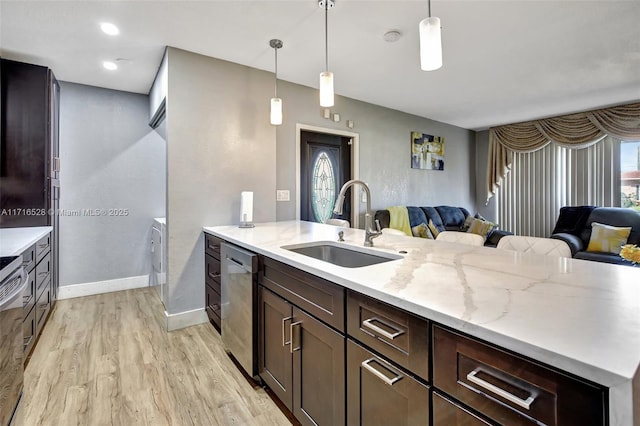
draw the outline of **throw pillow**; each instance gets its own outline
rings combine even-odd
[[[435,239],[434,238],[428,226],[424,223],[420,223],[420,224],[415,226],[411,228],[413,236],[416,237],[431,239]]]
[[[476,212],[474,216],[474,218],[482,220],[487,221],[487,219],[483,217],[483,216],[478,213],[480,212]]]
[[[465,219],[465,221],[460,230],[461,231],[466,233],[473,222],[474,221],[474,217],[470,215]]]
[[[593,222],[592,225],[592,231],[587,251],[590,252],[604,252],[616,254],[620,254],[621,246],[627,243],[627,240],[633,227],[616,227],[609,225]]]
[[[430,230],[432,235],[434,239],[437,238],[438,235],[440,231],[438,229],[431,219],[429,219],[428,226],[429,230]]]
[[[481,236],[486,239],[489,234],[495,229],[496,229],[498,225],[494,223],[480,219],[472,218],[471,224],[467,230],[467,232],[477,234]]]

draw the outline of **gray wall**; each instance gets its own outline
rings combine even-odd
[[[150,273],[149,239],[153,217],[164,215],[165,199],[164,177],[165,148],[164,141],[147,126],[149,102],[147,96],[69,83],[61,81],[60,116],[61,195],[60,208],[63,213],[60,218],[60,286],[146,275]],[[126,216],[90,215],[64,216],[65,212],[84,209],[129,209]]]
[[[204,264],[202,226],[239,224],[240,191],[254,191],[254,222],[275,221],[275,185],[276,161],[275,130],[269,123],[269,100],[272,95],[273,85],[272,75],[266,72],[168,47],[167,144],[167,166],[168,291],[167,312],[171,314],[204,308]]]
[[[277,202],[277,217],[279,221],[296,218],[296,173],[295,169],[296,135],[296,123],[358,133],[360,140],[360,178],[369,184],[372,194],[372,206],[374,210],[396,205],[432,206],[437,205],[449,205],[466,207],[472,212],[476,211],[475,160],[475,132],[436,121],[336,95],[336,104],[330,110],[339,113],[341,121],[337,123],[323,118],[318,98],[318,90],[282,81],[278,88],[283,101],[283,125],[277,128],[277,189],[289,189],[291,193],[291,202]],[[410,164],[411,153],[410,134],[413,130],[445,137],[445,170],[441,171],[411,169]],[[354,120],[354,129],[347,128],[346,120]],[[365,205],[360,202],[360,212],[364,211]]]
[[[487,168],[489,141],[489,130],[476,132],[476,156],[475,160],[476,174],[476,195],[478,208],[478,212],[488,220],[495,222],[497,221],[497,204],[495,196],[491,198],[487,205],[487,189],[486,185],[487,177]]]

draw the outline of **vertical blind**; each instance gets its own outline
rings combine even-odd
[[[498,190],[498,221],[501,229],[510,231],[517,235],[549,237],[555,225],[561,207],[583,205],[620,206],[620,141],[606,136],[602,141],[582,149],[570,149],[552,143],[534,152],[522,153],[514,153],[510,171],[504,178]]]

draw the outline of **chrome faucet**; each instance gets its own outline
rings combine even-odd
[[[372,240],[382,234],[379,221],[375,221],[376,228],[373,229],[371,205],[370,203],[371,197],[370,191],[366,183],[360,180],[348,180],[342,187],[336,200],[333,212],[336,214],[342,214],[342,213],[346,190],[351,186],[357,184],[361,185],[365,190],[367,201],[366,199],[367,204],[365,216],[365,237],[364,246],[369,247],[373,246]]]

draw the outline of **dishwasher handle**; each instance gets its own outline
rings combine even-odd
[[[258,263],[256,254],[242,249],[236,246],[226,243],[221,243],[221,253],[222,257],[225,261],[230,262],[250,273],[256,273],[258,269]]]

